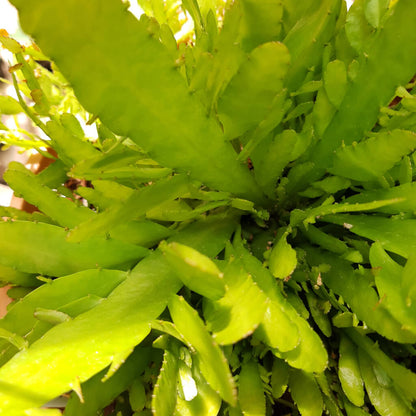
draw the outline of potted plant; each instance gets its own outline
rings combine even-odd
[[[33,135],[31,145],[44,153],[53,148],[55,161],[38,175],[13,162],[4,176],[15,192],[40,210],[30,214],[3,208],[0,226],[0,262],[3,280],[14,286],[15,302],[0,323],[0,413],[11,415],[59,415],[62,410],[42,407],[55,397],[68,397],[64,415],[261,415],[284,414],[411,415],[416,394],[416,376],[411,369],[415,354],[416,328],[414,277],[416,231],[414,187],[415,105],[413,77],[416,71],[415,9],[412,1],[357,0],[348,12],[344,1],[239,0],[222,7],[214,1],[140,2],[147,12],[137,20],[122,1],[12,0],[19,11],[22,27],[37,43],[26,48],[3,34],[0,40],[15,56],[12,72],[19,107],[43,133]],[[185,11],[194,24],[193,32],[180,32]],[[88,126],[96,127],[95,137],[85,133]],[[49,69],[36,62],[51,62]]]

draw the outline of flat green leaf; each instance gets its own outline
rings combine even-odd
[[[365,351],[359,349],[359,360],[361,372],[364,380],[366,390],[371,402],[377,411],[382,416],[401,416],[407,414],[411,414],[411,409],[410,404],[406,403],[397,391],[394,386],[386,387],[381,384],[380,383],[374,371],[376,364]]]
[[[371,25],[371,26],[375,28],[379,28],[382,18],[384,14],[389,8],[390,0],[368,0],[365,4],[364,9],[364,13],[366,18]]]
[[[129,403],[133,411],[139,412],[145,407],[146,403],[146,394],[144,382],[141,378],[137,378],[137,373],[136,377],[133,382],[130,386],[129,391]]]
[[[319,65],[324,47],[331,37],[332,37],[336,22],[341,9],[341,2],[337,0],[326,0],[319,3],[319,7],[312,7],[308,8],[302,4],[302,18],[298,20],[290,30],[283,42],[288,47],[291,58],[291,66],[287,77],[286,84],[291,92],[297,90],[302,84],[306,76],[310,69]]]
[[[295,322],[297,318],[295,310],[283,295],[274,278],[268,269],[263,266],[261,262],[247,251],[242,245],[241,239],[234,237],[234,245],[236,254],[242,261],[246,270],[250,273],[254,282],[258,285],[259,289],[267,296],[266,309],[263,319],[259,327],[256,331],[255,336],[259,338],[266,344],[273,348],[277,348],[279,351],[284,352],[292,350],[300,343],[299,332]]]
[[[281,26],[283,11],[283,4],[278,0],[268,0],[260,2],[253,0],[241,0],[243,14],[242,31],[242,46],[244,50],[249,51],[258,46],[267,42],[279,40],[279,36],[281,31]]]
[[[291,395],[295,402],[299,411],[302,416],[321,416],[323,411],[323,403],[322,394],[313,375],[300,370],[292,370],[290,374],[289,383],[289,387]]]
[[[293,309],[287,311],[290,313],[290,317],[298,329],[299,333],[300,342],[293,350],[281,353],[274,351],[277,356],[284,359],[289,365],[295,368],[300,369],[306,372],[314,372],[319,373],[324,371],[328,363],[328,354],[319,336],[309,325],[307,321],[298,315],[296,311]]]
[[[239,382],[238,393],[238,400],[240,408],[244,415],[245,416],[264,416],[266,411],[266,404],[264,391],[258,363],[255,361],[250,361],[246,363],[242,363],[238,381]]]
[[[354,406],[354,405],[347,401],[344,401],[344,405],[347,416],[367,416],[371,414],[359,407]]]
[[[416,211],[416,183],[407,183],[402,185],[397,186],[386,189],[378,189],[365,191],[347,198],[345,201],[349,203],[366,203],[371,201],[395,199],[398,201],[393,204],[380,207],[373,209],[376,211],[391,214],[398,214],[402,212],[411,212]]]
[[[332,328],[331,323],[328,316],[328,311],[324,310],[325,306],[325,302],[319,299],[318,297],[311,293],[307,293],[306,296],[308,303],[309,309],[314,320],[318,327],[321,331],[326,337],[331,337],[332,333]]]
[[[318,92],[312,114],[313,116],[314,126],[319,137],[322,137],[326,129],[329,125],[333,117],[336,112],[336,108],[331,102],[329,98],[325,88],[322,87]]]
[[[329,253],[319,252],[317,249],[307,248],[308,261],[311,266],[318,266],[321,264],[326,264],[330,266],[329,270],[321,273],[322,282],[346,301],[358,318],[362,320],[371,328],[375,330],[387,338],[398,342],[407,343],[413,343],[416,339],[416,335],[407,329],[402,327],[402,324],[396,320],[380,300],[379,296],[372,286],[372,278],[369,274],[369,271],[357,271],[347,262]]]
[[[54,191],[41,183],[40,178],[35,175],[21,164],[17,162],[12,162],[3,176],[11,188],[13,188],[14,192],[22,196],[28,202],[37,207],[44,213],[57,223],[63,227],[67,227],[72,228],[80,223],[88,220],[94,216],[94,212],[86,207],[77,205],[76,203]]]
[[[287,244],[287,237],[290,230],[281,230],[280,235],[276,240],[275,244],[270,254],[269,261],[269,268],[271,272],[275,277],[280,279],[284,279],[290,276],[296,268],[297,262],[296,252],[288,242]]]
[[[255,176],[260,185],[270,194],[274,193],[276,183],[278,179],[282,174],[285,167],[298,156],[295,152],[296,146],[302,141],[300,135],[294,130],[285,130],[274,137],[270,137],[270,139],[265,139],[259,148],[258,152],[253,154],[253,163],[255,163]]]
[[[172,235],[173,231],[158,223],[146,220],[142,221],[136,221],[128,221],[115,227],[114,229],[109,232],[109,236],[114,239],[149,248],[155,245],[163,239]]]
[[[163,179],[151,185],[129,193],[125,200],[120,203],[112,205],[109,209],[98,215],[80,224],[69,233],[68,240],[74,242],[78,242],[90,238],[95,235],[100,234],[104,234],[119,225],[129,220],[139,218],[151,209],[160,205],[165,202],[172,200],[185,194],[188,190],[188,177],[184,175],[175,175],[175,176]]]
[[[226,291],[224,296],[215,302],[207,301],[204,308],[204,315],[209,329],[213,334],[213,338],[221,345],[233,344],[250,335],[262,321],[269,303],[267,297],[253,281],[250,275],[244,268],[241,262],[233,259],[226,267],[224,271],[224,283],[226,286]]]
[[[128,136],[164,166],[190,173],[194,179],[200,180],[215,188],[229,191],[249,199],[262,200],[261,195],[247,169],[237,162],[231,144],[225,143],[219,125],[212,119],[205,116],[203,107],[195,96],[190,95],[184,80],[174,66],[174,62],[168,50],[156,38],[149,35],[146,19],[138,20],[128,12],[122,3],[113,1],[103,3],[99,0],[90,1],[87,7],[82,7],[76,2],[67,0],[57,3],[52,0],[44,2],[14,0],[13,4],[19,9],[22,26],[26,32],[33,36],[44,53],[51,57],[74,88],[79,100],[89,112],[98,116],[106,126],[119,135]],[[69,23],[73,21],[77,21],[76,33]],[[108,31],[108,23],[111,19],[113,28]]]
[[[412,313],[414,309],[416,302],[415,303],[416,297],[416,286],[415,273],[416,257],[414,252],[409,257],[403,270],[401,282],[401,291],[406,303],[407,309],[411,310],[410,309],[413,304]],[[413,313],[413,318],[416,318],[416,314]]]
[[[107,179],[112,179],[117,178],[117,180],[128,179],[134,179],[146,182],[167,176],[172,172],[171,169],[160,167],[154,162],[148,159],[144,159],[140,152],[124,146],[117,146],[114,150],[110,149],[109,151],[100,153],[93,157],[79,161],[78,163],[72,166],[70,174],[71,176],[88,180]]]
[[[309,241],[313,243],[318,245],[323,248],[334,253],[341,255],[347,252],[348,248],[347,244],[343,241],[331,235],[324,232],[320,229],[308,223],[307,227],[303,227],[301,230],[303,234],[307,237]]]
[[[102,380],[107,370],[103,370],[81,385],[83,401],[83,403],[74,391],[65,407],[64,416],[94,416],[108,405],[119,395],[129,387],[134,379],[144,371],[149,362],[151,355],[151,350],[147,348],[136,348],[126,361],[112,377],[105,381]]]
[[[322,221],[334,223],[342,226],[352,232],[356,234],[374,241],[379,241],[383,248],[398,254],[406,258],[412,253],[416,252],[416,243],[414,239],[416,231],[416,221],[412,219],[392,219],[380,216],[360,215],[336,214],[338,215],[328,215],[322,218]]]
[[[375,281],[382,304],[386,306],[392,315],[407,329],[416,334],[416,306],[409,301],[413,294],[412,289],[414,282],[414,267],[411,255],[407,263],[405,269],[392,260],[390,256],[386,253],[378,241],[371,246],[370,253],[370,260],[375,278]],[[401,290],[397,289],[401,286]]]
[[[358,359],[357,347],[343,334],[340,339],[339,350],[338,375],[343,390],[348,399],[356,406],[360,407],[364,405],[364,389]]]
[[[46,130],[53,143],[53,147],[57,152],[59,157],[67,166],[71,166],[76,163],[85,159],[93,158],[100,154],[99,150],[94,147],[91,143],[81,139],[75,135],[68,129],[63,126],[58,120],[48,121],[46,125]]]
[[[339,60],[335,60],[328,63],[324,73],[324,87],[327,94],[328,98],[331,103],[335,108],[339,108],[344,97],[347,89],[347,73],[345,65],[343,61]]]
[[[217,416],[222,403],[220,396],[212,389],[193,364],[192,374],[196,384],[197,394],[193,399],[189,401],[185,400],[178,396],[174,416],[198,416],[202,415],[207,416]]]
[[[155,416],[169,416],[173,414],[176,405],[177,393],[178,362],[178,358],[174,353],[169,350],[165,350],[162,365],[154,390],[152,401],[152,411]]]
[[[23,51],[23,46],[18,43],[15,39],[9,37],[6,33],[2,32],[1,36],[0,37],[0,41],[3,47],[4,47],[11,52],[16,54]]]
[[[224,128],[226,136],[231,139],[235,137],[239,136],[249,129],[254,127],[264,119],[270,109],[274,98],[283,89],[283,80],[289,65],[289,54],[286,47],[282,44],[278,42],[271,42],[259,46],[251,52],[247,59],[243,62],[235,76],[231,80],[218,102],[218,110],[219,116]]]
[[[216,215],[212,214],[190,224],[185,228],[182,229],[170,239],[176,242],[187,245],[197,250],[201,253],[212,258],[216,257],[224,248],[231,235],[234,231],[236,226],[236,217],[227,215],[220,214]]]
[[[290,368],[285,361],[275,357],[273,363],[271,378],[270,382],[272,390],[272,394],[275,399],[279,398],[283,395],[287,388],[289,379]]]
[[[347,15],[345,28],[346,36],[350,44],[358,53],[362,53],[370,39],[372,32],[372,28],[366,16],[366,11],[369,7],[366,5],[371,2],[364,0],[356,0],[352,5]],[[370,5],[371,10],[372,5]]]
[[[49,282],[32,291],[19,302],[12,306],[5,317],[0,320],[0,327],[16,332],[24,337],[31,330],[36,321],[33,315],[36,308],[55,309],[60,309],[63,305],[68,305],[86,296],[96,296],[102,298],[108,296],[114,288],[126,279],[128,273],[116,270],[95,269],[91,270],[85,270],[71,275],[60,277]],[[70,313],[73,317],[74,309]]]
[[[225,291],[225,284],[222,273],[211,259],[192,248],[173,241],[172,243],[161,243],[159,246],[167,261],[179,278],[187,287],[209,299],[218,299],[224,295]]]
[[[19,103],[16,100],[9,96],[5,96],[1,95],[0,98],[0,113],[6,115],[12,115],[21,113],[23,110]]]
[[[41,308],[37,307],[34,312],[34,317],[40,321],[48,323],[52,325],[55,325],[71,320],[71,317],[66,313],[61,311],[50,309]]]
[[[288,32],[298,21],[302,19],[306,16],[313,14],[320,6],[313,0],[306,0],[301,3],[295,0],[288,0],[284,2],[284,10],[286,17],[283,21],[285,31]]]
[[[10,332],[3,328],[0,328],[0,339],[7,341],[9,343],[19,350],[22,350],[28,347],[28,342],[22,337],[15,333]]]
[[[410,131],[402,130],[394,130],[387,132],[383,132],[358,143],[353,143],[352,145],[341,148],[336,153],[333,162],[333,166],[328,170],[333,174],[360,181],[367,181],[376,180],[401,160],[402,157],[413,151],[416,147],[416,134]]]
[[[92,268],[115,268],[128,269],[147,254],[148,250],[138,246],[121,242],[116,240],[95,238],[77,244],[66,241],[67,232],[62,228],[47,224],[24,221],[0,222],[0,233],[3,237],[0,241],[0,263],[24,272],[44,274],[52,276],[61,276]]]
[[[208,332],[203,322],[199,317],[196,311],[190,306],[186,302],[182,297],[174,296],[169,300],[169,310],[173,320],[178,330],[190,346],[197,352],[199,359],[199,363],[202,374],[213,389],[218,392],[224,400],[233,405],[235,404],[236,400],[235,386],[228,364],[222,351]]]
[[[324,175],[326,167],[331,166],[334,151],[340,147],[343,143],[347,146],[362,139],[366,132],[370,131],[377,122],[381,106],[388,105],[394,95],[398,85],[406,85],[413,76],[416,65],[416,33],[412,30],[416,15],[416,10],[411,0],[401,0],[394,5],[394,13],[390,13],[383,25],[383,30],[378,31],[372,42],[365,41],[365,49],[359,59],[358,69],[354,81],[350,83],[341,106],[332,119],[321,138],[311,149],[311,161],[317,167],[309,177],[309,183],[315,181]],[[373,155],[367,154],[368,158]]]
[[[410,401],[414,401],[416,397],[416,375],[412,371],[397,363],[391,358],[386,355],[379,347],[377,343],[375,343],[368,337],[359,333],[355,328],[347,328],[343,330],[353,341],[359,348],[359,351],[363,350],[371,358],[374,363],[378,363],[386,374],[392,381],[393,385],[404,393],[406,398]]]
[[[124,355],[142,340],[150,331],[150,321],[156,318],[165,308],[168,297],[181,286],[163,262],[160,255],[156,254],[139,263],[139,264],[124,282],[113,291],[108,298],[91,310],[82,314],[70,321],[56,326],[26,350],[19,353],[0,369],[0,384],[7,387],[0,394],[0,407],[3,411],[14,410],[23,410],[30,407],[38,406],[72,388],[76,388],[76,382],[83,382],[113,362],[120,353]]]
[[[17,271],[13,268],[2,265],[0,265],[0,281],[12,284],[17,286],[32,287],[40,286],[40,282],[36,279],[36,275],[30,273],[26,273]]]

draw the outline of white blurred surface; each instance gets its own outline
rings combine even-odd
[[[6,0],[0,0],[0,28],[6,29],[9,34],[13,34],[19,29],[18,22],[18,14],[16,9]]]
[[[12,198],[13,192],[7,185],[1,184],[0,185],[0,206],[9,206]]]

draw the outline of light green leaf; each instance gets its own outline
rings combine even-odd
[[[267,42],[279,40],[279,35],[281,31],[281,26],[283,11],[283,4],[278,0],[268,0],[260,2],[253,0],[241,0],[243,14],[242,29],[242,46],[245,51],[250,51],[256,47]]]
[[[179,279],[188,287],[192,290],[210,299],[219,299],[225,294],[225,284],[222,273],[211,259],[192,248],[176,242],[168,243],[162,242],[159,246],[167,261],[174,271]]]
[[[259,327],[256,331],[255,336],[259,338],[266,344],[273,348],[277,348],[279,351],[284,352],[292,350],[299,344],[299,332],[295,322],[298,316],[291,305],[283,295],[274,278],[268,269],[263,266],[261,262],[247,251],[243,246],[241,241],[236,236],[234,239],[234,247],[236,251],[236,255],[241,258],[245,268],[250,274],[253,280],[259,288],[268,298],[267,308],[262,321]]]
[[[10,332],[3,328],[0,328],[0,339],[4,340],[11,344],[19,350],[22,350],[27,348],[28,347],[28,343],[24,338],[19,335],[15,333]]]
[[[379,347],[377,343],[375,343],[368,337],[359,333],[355,328],[347,328],[343,330],[353,341],[359,348],[359,351],[363,351],[370,356],[373,361],[381,366],[383,370],[392,380],[395,387],[403,392],[409,401],[414,401],[416,398],[416,375],[412,371],[397,363],[391,358],[386,355]]]
[[[34,315],[35,308],[42,308],[58,310],[65,305],[65,311],[72,317],[85,310],[76,310],[82,307],[82,304],[76,304],[78,300],[91,298],[94,303],[94,297],[100,298],[108,296],[114,288],[127,278],[127,272],[112,270],[94,269],[92,270],[86,270],[70,275],[55,279],[47,283],[32,291],[19,302],[13,305],[5,317],[0,320],[0,327],[17,333],[24,337],[30,331],[36,322]]]
[[[287,237],[290,231],[291,230],[281,230],[280,234],[277,238],[274,246],[270,254],[269,261],[269,268],[272,273],[275,277],[280,279],[284,279],[288,277],[292,274],[296,267],[297,263],[296,252],[288,242],[287,244]]]
[[[116,356],[132,348],[143,340],[150,330],[150,322],[158,316],[166,306],[168,297],[179,289],[180,285],[163,262],[163,258],[156,253],[140,263],[121,285],[112,292],[109,297],[94,308],[69,321],[54,327],[26,350],[19,353],[4,365],[0,370],[0,385],[8,387],[2,389],[0,395],[0,407],[3,411],[14,410],[23,410],[30,407],[39,406],[68,390],[76,387],[76,383],[83,382],[112,363]]]
[[[414,238],[416,234],[416,221],[412,219],[392,219],[380,216],[360,215],[336,214],[338,215],[328,215],[322,218],[322,221],[333,223],[340,225],[352,232],[356,234],[374,241],[379,241],[383,248],[398,254],[406,258],[416,251],[416,242]]]
[[[347,89],[347,73],[345,65],[343,61],[337,60],[329,62],[326,68],[324,74],[324,87],[327,94],[329,100],[333,106],[337,109],[339,108],[344,97]]]
[[[314,126],[318,137],[322,137],[326,129],[329,125],[333,117],[336,112],[336,109],[329,99],[326,89],[322,87],[318,92],[312,114],[313,116]]]
[[[348,399],[356,406],[360,407],[364,405],[364,389],[358,360],[357,349],[350,339],[344,335],[341,335],[339,349],[338,376],[343,390]]]
[[[402,324],[404,328],[416,334],[416,306],[409,300],[413,294],[411,289],[414,284],[414,267],[411,255],[404,269],[391,259],[391,258],[384,250],[378,241],[371,246],[370,253],[370,261],[374,271],[375,281],[382,304],[386,306],[392,315]]]
[[[237,73],[231,80],[218,102],[218,110],[219,116],[224,128],[226,136],[231,139],[240,135],[259,124],[266,116],[271,108],[274,97],[283,89],[283,79],[289,66],[289,54],[286,47],[282,44],[278,42],[271,42],[262,45],[253,50],[240,67]]]
[[[0,264],[0,281],[12,284],[17,286],[30,287],[35,287],[41,284],[36,278],[35,274],[26,273],[17,271],[14,268],[5,266]]]
[[[302,140],[299,134],[294,130],[284,130],[281,133],[269,139],[265,139],[259,148],[257,153],[255,152],[253,156],[253,162],[255,165],[255,176],[260,185],[270,194],[273,195],[275,186],[278,179],[289,162],[296,159],[298,155],[294,152],[296,148]]]
[[[77,242],[85,240],[95,235],[105,234],[115,227],[129,220],[139,218],[144,215],[149,210],[160,205],[165,202],[175,199],[185,194],[188,190],[188,177],[184,175],[175,175],[175,176],[160,180],[152,185],[133,191],[125,200],[118,204],[114,204],[107,210],[80,224],[69,233],[68,240],[73,242]]]
[[[178,358],[174,353],[169,350],[165,350],[162,365],[154,390],[152,401],[152,411],[155,416],[169,416],[173,414],[176,405],[177,395]]]
[[[380,300],[379,296],[372,286],[372,277],[369,270],[356,270],[347,262],[327,252],[324,253],[312,248],[307,248],[308,261],[311,266],[318,266],[325,263],[331,267],[326,271],[321,273],[323,283],[343,298],[360,320],[362,320],[371,328],[375,330],[387,338],[398,342],[407,343],[413,343],[416,339],[416,334],[403,327],[401,323],[396,320]]]
[[[1,95],[0,98],[0,114],[9,115],[19,114],[19,113],[23,112],[23,110],[19,103],[16,100],[9,96],[5,96]]]
[[[129,402],[131,407],[133,411],[139,412],[145,407],[146,403],[146,395],[145,386],[143,380],[140,378],[135,378],[130,386],[129,391]],[[116,374],[121,371],[119,369]],[[135,376],[137,377],[137,372]],[[123,368],[124,364],[121,368]]]
[[[362,139],[367,132],[372,130],[377,121],[381,106],[388,105],[394,95],[398,85],[405,85],[413,77],[416,64],[416,35],[412,30],[416,14],[416,10],[410,0],[396,2],[393,11],[383,25],[383,30],[379,31],[372,42],[364,42],[365,48],[364,53],[359,59],[359,66],[354,81],[350,83],[341,106],[330,122],[322,137],[311,150],[311,160],[315,165],[315,170],[309,177],[309,183],[315,181],[324,175],[326,167],[331,166],[334,151],[340,147],[343,143],[348,146],[354,142]],[[356,0],[356,4],[362,3]],[[368,158],[373,155],[367,154]]]
[[[339,13],[341,9],[341,2],[337,0],[326,0],[319,3],[319,8],[315,6],[311,7],[300,7],[302,16],[290,30],[283,42],[288,47],[291,58],[291,67],[286,81],[289,91],[296,91],[301,85],[310,69],[319,65],[324,47],[332,36]]]
[[[208,332],[203,322],[199,317],[196,311],[190,306],[186,302],[182,297],[174,296],[169,300],[169,310],[173,320],[178,330],[190,346],[197,352],[199,359],[199,363],[202,374],[213,389],[218,392],[224,400],[233,405],[235,404],[236,400],[235,386],[228,364],[222,351]]]
[[[308,303],[309,309],[314,320],[318,327],[326,337],[331,337],[332,333],[332,328],[331,323],[328,316],[327,311],[324,310],[325,302],[319,299],[318,297],[311,293],[307,293],[306,296]]]
[[[57,152],[59,157],[66,165],[70,167],[74,164],[85,159],[93,158],[100,154],[99,150],[94,147],[91,143],[81,139],[75,135],[56,120],[47,122],[46,127],[46,131],[53,143],[53,147]]]
[[[388,9],[391,0],[368,0],[365,4],[364,9],[364,13],[366,18],[371,25],[373,27],[377,29],[380,25],[382,18],[384,14]]]
[[[298,369],[301,369],[306,372],[314,372],[319,373],[324,371],[328,363],[328,354],[319,336],[309,325],[307,321],[298,315],[294,309],[290,313],[290,317],[298,329],[300,341],[298,345],[292,350],[287,352],[280,352],[274,351],[275,355],[283,359],[291,366]]]
[[[323,401],[321,392],[313,375],[300,370],[292,370],[290,374],[289,383],[289,389],[299,411],[302,416],[321,416],[323,411]]]
[[[279,398],[283,395],[287,388],[289,379],[290,368],[285,361],[275,357],[273,363],[270,383],[272,388],[272,394],[275,399]]]
[[[17,162],[12,162],[3,176],[11,188],[12,187],[15,193],[19,194],[28,202],[37,207],[57,223],[63,227],[73,228],[80,223],[88,220],[93,217],[95,213],[86,207],[77,205],[76,203],[54,191],[43,184],[38,176],[33,174],[30,170],[26,169],[23,165]]]
[[[174,416],[198,416],[202,415],[207,416],[217,416],[222,402],[220,397],[209,385],[202,376],[194,364],[192,370],[193,377],[196,383],[197,391],[197,395],[191,401],[187,401],[178,396]]]
[[[356,0],[352,5],[347,15],[345,29],[347,39],[351,45],[358,53],[362,53],[370,39],[372,33],[372,29],[366,16],[366,9],[368,9],[367,5],[371,1],[364,0]],[[374,3],[374,0],[371,2]]]
[[[263,319],[266,309],[269,305],[269,301],[266,296],[254,282],[250,275],[244,268],[241,262],[232,258],[230,262],[226,267],[224,271],[224,282],[227,288],[224,297],[215,302],[207,301],[204,308],[204,315],[209,329],[213,334],[214,339],[221,345],[233,344],[250,335],[260,323]]]
[[[256,361],[250,361],[246,363],[242,363],[238,381],[239,381],[238,396],[238,400],[240,408],[244,416],[265,416],[266,408],[265,398],[262,380],[260,376],[259,366]]]
[[[350,401],[345,400],[344,403],[344,405],[347,416],[367,416],[371,414],[369,413],[362,408],[354,406],[354,405],[349,402]]]
[[[333,166],[328,170],[333,174],[360,181],[369,181],[378,179],[398,162],[406,155],[416,148],[416,134],[410,131],[404,130],[395,130],[387,132],[382,132],[359,143],[353,143],[352,145],[344,147],[337,151],[333,161]]]
[[[416,211],[416,183],[409,183],[385,189],[379,189],[364,191],[363,192],[352,196],[344,200],[349,203],[365,203],[378,200],[382,200],[397,199],[398,201],[393,204],[380,207],[373,209],[376,211],[391,214],[398,214],[402,212],[411,212]]]
[[[168,176],[172,172],[171,169],[161,167],[155,162],[148,159],[144,159],[141,153],[125,146],[119,146],[114,149],[106,152],[102,152],[93,157],[79,161],[71,169],[70,175],[77,178],[82,178],[88,180],[106,179],[110,180],[116,178],[120,180],[124,179],[139,180],[145,183],[156,179]]]
[[[42,308],[36,307],[34,313],[34,317],[40,321],[48,323],[52,324],[50,325],[55,325],[71,320],[71,317],[67,314],[61,311],[49,309]]]
[[[401,416],[407,414],[411,414],[411,409],[410,404],[405,402],[398,391],[392,386],[389,388],[382,385],[379,382],[374,371],[376,364],[365,351],[359,349],[359,360],[361,372],[364,380],[366,390],[371,402],[374,406],[381,416]]]
[[[412,312],[415,308],[416,304],[416,282],[415,275],[416,257],[415,253],[411,253],[407,261],[403,271],[401,282],[401,291],[406,303],[408,310],[413,305]],[[413,318],[416,319],[416,314],[413,312]],[[397,288],[397,286],[394,287]]]
[[[13,4],[19,9],[22,26],[26,32],[33,36],[44,53],[51,57],[74,88],[79,100],[89,112],[95,114],[116,134],[129,137],[164,166],[191,174],[194,179],[200,180],[212,187],[233,192],[239,196],[260,201],[262,197],[247,169],[237,162],[231,144],[225,143],[219,125],[211,118],[207,118],[202,105],[195,96],[190,95],[184,80],[174,66],[174,62],[168,50],[154,37],[149,35],[146,19],[138,20],[128,12],[122,2],[112,1],[103,3],[99,0],[90,1],[87,7],[80,8],[78,3],[68,0],[57,3],[52,0],[43,2],[14,0]],[[76,33],[69,23],[73,21],[77,21]],[[112,23],[111,31],[107,30],[110,19]]]
[[[147,348],[137,348],[126,361],[112,377],[104,382],[103,379],[107,370],[103,370],[81,385],[84,402],[82,403],[75,392],[72,393],[65,408],[64,416],[90,416],[94,415],[99,411],[103,409],[108,405],[120,394],[129,387],[133,380],[143,372],[148,364],[151,357],[151,351]]]
[[[0,222],[0,233],[2,237],[0,241],[0,263],[24,272],[44,274],[52,276],[62,276],[86,269],[99,268],[97,267],[128,269],[147,254],[148,250],[138,246],[121,242],[116,240],[95,238],[77,244],[66,241],[67,232],[62,228],[47,224],[24,221]]]

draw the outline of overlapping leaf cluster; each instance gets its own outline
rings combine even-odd
[[[58,396],[69,397],[64,415],[183,415],[188,416],[301,414],[306,415],[411,415],[416,397],[416,375],[412,372],[416,351],[416,292],[415,288],[416,212],[415,184],[416,110],[413,77],[416,72],[416,10],[411,0],[357,0],[347,13],[345,1],[239,0],[229,3],[223,16],[217,1],[184,0],[181,7],[194,22],[194,32],[178,45],[174,35],[180,28],[176,2],[142,1],[146,14],[137,20],[120,0],[60,0],[15,0],[23,27],[41,47],[23,47],[2,33],[1,43],[15,55],[12,77],[19,99],[1,98],[2,113],[26,113],[43,133],[24,139],[1,124],[6,143],[53,150],[54,163],[37,176],[17,162],[10,165],[5,178],[13,190],[40,210],[31,214],[3,207],[0,228],[0,279],[15,286],[10,293],[16,300],[0,324],[0,415],[59,415],[61,410],[41,407]],[[96,126],[97,138],[87,138],[81,120]],[[36,61],[53,60],[51,72]],[[74,192],[67,180],[78,183]]]

